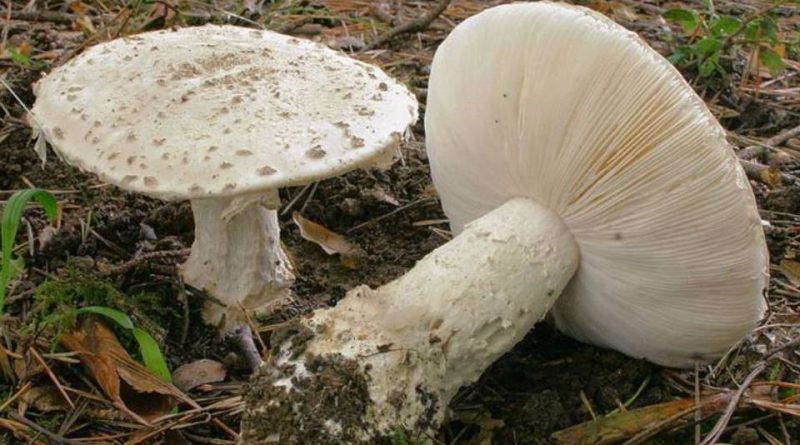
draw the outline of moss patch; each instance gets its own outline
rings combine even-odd
[[[31,312],[33,322],[31,326],[33,330],[48,329],[56,329],[57,336],[74,326],[79,308],[90,306],[102,306],[116,309],[128,315],[136,325],[146,330],[158,340],[163,341],[165,332],[162,326],[167,326],[173,313],[160,295],[148,293],[141,293],[126,295],[115,288],[112,284],[74,266],[70,266],[61,278],[46,281],[36,288],[33,299],[34,303]],[[118,329],[110,324],[127,350],[135,352],[134,341],[128,330]]]

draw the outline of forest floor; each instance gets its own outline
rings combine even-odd
[[[0,93],[0,206],[17,190],[33,187],[48,189],[58,200],[59,214],[51,223],[35,205],[26,210],[14,248],[25,266],[13,279],[7,295],[0,346],[0,443],[235,443],[249,371],[237,342],[221,338],[199,318],[204,294],[181,284],[176,267],[184,259],[193,239],[192,212],[187,202],[164,202],[121,191],[61,162],[51,151],[44,165],[35,152],[24,109],[33,105],[32,83],[89,46],[120,36],[157,29],[214,22],[262,27],[322,42],[380,67],[414,91],[424,109],[428,73],[435,48],[458,22],[501,1],[454,0],[431,23],[381,42],[377,37],[433,10],[442,1],[264,0],[114,1],[13,0],[0,7]],[[770,311],[760,327],[719,362],[690,371],[667,369],[574,341],[543,323],[452,401],[448,422],[430,443],[482,445],[572,443],[682,444],[686,443],[789,444],[800,442],[800,354],[800,185],[795,178],[800,171],[800,3],[759,0],[673,1],[594,0],[576,3],[596,9],[639,34],[659,52],[672,59],[726,129],[747,168],[760,207],[771,254]],[[263,353],[268,353],[271,333],[278,324],[319,307],[333,304],[355,285],[379,286],[406,272],[420,258],[449,239],[449,228],[429,176],[422,118],[402,150],[403,159],[384,171],[358,171],[303,187],[281,189],[283,240],[297,270],[296,300],[269,318],[252,320]],[[122,368],[136,365],[113,361],[106,377],[122,381],[115,395],[87,363],[76,360],[79,348],[62,337],[97,336],[115,348],[121,344],[137,360],[140,355],[128,330],[115,327],[111,335],[73,309],[90,304],[118,308],[157,339],[179,388],[184,391],[176,412],[168,391],[150,386]],[[301,237],[293,212],[339,234],[365,252],[356,264],[325,253],[317,244]],[[590,428],[554,433],[597,418]],[[398,445],[418,441],[397,437]]]

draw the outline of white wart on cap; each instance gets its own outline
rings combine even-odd
[[[460,23],[438,49],[432,65],[426,112],[427,145],[434,181],[457,236],[418,262],[407,274],[377,289],[356,288],[332,309],[320,310],[301,321],[315,337],[287,340],[273,350],[275,361],[256,378],[262,389],[251,393],[243,422],[242,443],[262,443],[269,438],[304,438],[297,443],[376,443],[375,436],[389,436],[399,429],[434,432],[458,387],[475,381],[491,363],[513,347],[551,310],[558,327],[576,337],[665,365],[682,367],[716,358],[750,331],[762,314],[768,262],[766,246],[752,191],[717,122],[675,68],[632,33],[591,10],[552,3],[538,2],[498,6]],[[329,399],[305,389],[336,381],[347,382],[352,391],[337,389]],[[343,404],[355,399],[365,414],[353,421]],[[319,408],[325,400],[337,409]],[[323,430],[324,441],[311,435]]]
[[[377,68],[355,60],[315,43],[271,32],[236,27],[212,25],[171,31],[159,31],[123,38],[92,47],[35,84],[36,101],[31,120],[66,161],[124,189],[167,200],[192,199],[197,229],[195,246],[183,273],[189,283],[205,289],[228,303],[243,303],[253,309],[278,298],[263,295],[282,293],[291,282],[291,272],[284,266],[275,214],[254,209],[252,203],[277,204],[277,188],[328,178],[357,168],[385,164],[394,157],[405,129],[417,119],[417,105],[412,93]],[[233,215],[247,235],[235,244],[239,236],[229,230]],[[268,250],[248,246],[268,244]],[[268,265],[278,263],[278,270]]]

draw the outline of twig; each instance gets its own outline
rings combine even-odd
[[[800,124],[798,126],[785,130],[776,135],[764,140],[763,143],[749,146],[737,151],[737,155],[742,159],[749,159],[757,155],[760,150],[767,149],[776,149],[775,147],[794,137],[800,136]]]
[[[20,415],[12,410],[8,412],[9,417],[25,425],[38,433],[47,437],[51,443],[69,445],[83,445],[84,442],[77,440],[68,439],[58,435],[42,427],[36,423]]]
[[[755,180],[771,186],[778,186],[782,184],[796,184],[799,182],[797,177],[790,174],[781,172],[773,167],[755,162],[741,159],[739,161],[743,168],[749,179]]]
[[[427,202],[431,202],[436,200],[438,198],[423,198],[397,208],[390,212],[367,221],[363,223],[357,225],[347,230],[346,233],[349,234],[370,225],[415,206]]]
[[[762,362],[746,377],[737,391],[733,394],[729,403],[723,414],[717,422],[711,431],[699,445],[712,445],[716,443],[722,435],[725,429],[737,408],[739,402],[744,393],[756,377],[767,368],[767,362]]]
[[[696,445],[700,443],[702,436],[701,428],[702,412],[701,405],[700,386],[699,371],[700,367],[698,362],[695,362],[694,368],[694,398],[696,409],[694,415],[695,428],[694,435],[694,444]]]
[[[303,204],[299,210],[300,213],[304,213],[305,210],[307,206],[314,196],[316,192],[319,182],[315,182],[310,190],[308,195]]]
[[[378,4],[372,4],[369,9],[371,14],[376,17],[380,21],[390,25],[395,25],[396,19],[382,7]]]
[[[53,373],[49,366],[47,365],[45,361],[38,353],[33,347],[29,348],[31,353],[36,360],[44,369],[46,373],[50,379],[56,387],[71,409],[75,409],[75,405],[64,389],[57,377]]]
[[[624,442],[622,445],[639,445],[649,438],[660,432],[665,428],[669,426],[674,422],[692,413],[697,409],[695,406],[691,406],[659,422],[649,429],[643,431]]]
[[[427,28],[449,5],[451,0],[440,0],[430,12],[414,20],[398,25],[387,32],[379,36],[373,41],[366,45],[360,52],[368,51],[379,47],[398,36],[403,34],[410,33],[419,32]]]
[[[795,137],[800,136],[800,124],[798,126],[785,130],[774,136],[764,141],[764,145],[773,146],[778,145],[790,139]]]
[[[286,215],[298,201],[305,192],[310,189],[313,184],[306,184],[301,190],[296,193],[280,212],[279,215],[282,216]]]
[[[26,382],[22,387],[0,405],[0,412],[4,412],[18,397],[22,395],[29,390],[33,383],[30,382]]]
[[[583,390],[582,389],[579,393],[579,395],[580,399],[584,407],[587,409],[593,420],[597,420],[597,415],[596,415],[590,402],[586,396]]]
[[[13,20],[36,22],[52,22],[52,23],[69,25],[79,18],[73,14],[50,11],[28,12],[16,11],[4,9],[5,10],[0,10],[0,14],[6,16],[10,14],[10,18]]]
[[[188,249],[183,249],[179,250],[175,250],[155,251],[142,254],[122,264],[101,273],[102,276],[107,276],[118,275],[126,272],[143,263],[153,259],[161,259],[179,257],[183,257],[189,254],[190,250]]]

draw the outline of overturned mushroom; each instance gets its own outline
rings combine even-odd
[[[205,320],[216,324],[240,317],[240,309],[263,310],[287,296],[294,278],[280,245],[276,208],[279,204],[278,188],[325,179],[357,168],[387,164],[396,153],[401,134],[416,118],[416,100],[407,90],[378,69],[314,43],[270,32],[227,26],[206,26],[141,34],[95,46],[48,75],[35,86],[36,100],[31,121],[66,161],[124,189],[168,200],[190,199],[195,219],[195,240],[189,259],[180,269],[186,282],[213,295],[224,307],[211,303],[205,309]]]
[[[456,237],[418,262],[406,275],[377,289],[357,287],[332,309],[321,310],[298,322],[276,348],[271,364],[263,366],[248,397],[242,433],[243,443],[373,443],[399,429],[421,432],[435,431],[458,388],[473,381],[550,311],[557,326],[574,337],[668,366],[684,367],[716,358],[751,330],[763,313],[768,257],[754,197],[721,127],[677,71],[637,36],[588,9],[541,2],[500,6],[483,12],[459,25],[438,49],[432,66],[426,119],[427,141],[433,177]]]

